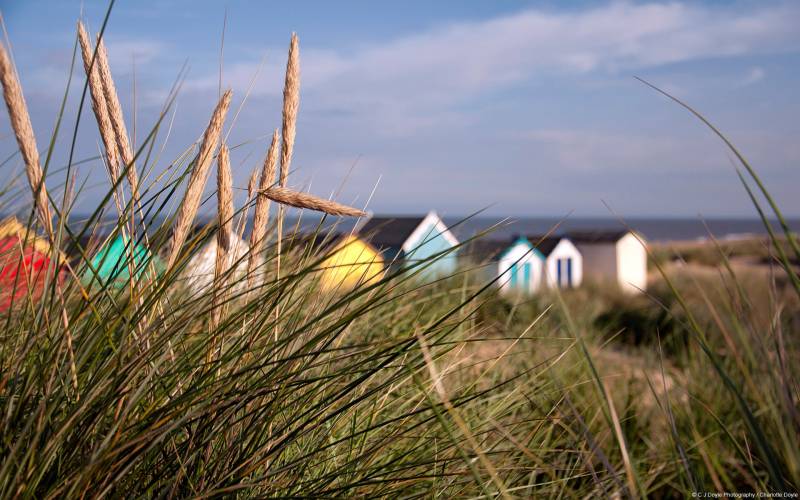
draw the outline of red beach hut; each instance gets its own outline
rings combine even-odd
[[[49,244],[42,239],[37,237],[13,218],[0,222],[0,312],[8,310],[12,305],[24,304],[29,296],[34,301],[40,298],[44,290],[48,267],[51,260],[51,254]],[[61,280],[59,265],[52,272],[58,273]]]

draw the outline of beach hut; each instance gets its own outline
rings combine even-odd
[[[52,261],[51,251],[48,243],[20,224],[15,218],[11,217],[0,222],[0,311],[6,311],[13,305],[24,304],[28,297],[34,300],[39,299],[44,291],[45,282],[49,265]],[[60,265],[56,262],[52,268],[52,272],[62,279]]]
[[[646,243],[640,234],[627,230],[605,231],[593,230],[595,231],[574,231],[569,233],[570,238],[578,248],[583,256],[587,279],[599,282],[613,283],[617,285],[624,291],[637,294],[646,288],[647,280],[647,256]]]
[[[372,217],[359,229],[359,235],[380,251],[386,263],[408,267],[417,264],[423,275],[428,277],[443,276],[454,273],[457,267],[457,251],[458,241],[442,220],[435,212],[431,211],[425,217]]]
[[[88,284],[97,284],[119,289],[128,285],[131,279],[131,270],[135,279],[140,279],[146,276],[152,270],[159,272],[163,271],[163,264],[157,256],[153,256],[146,247],[139,243],[130,242],[128,238],[118,235],[110,241],[106,241],[98,250],[92,258],[91,263],[91,268],[87,267],[83,274],[83,281]]]
[[[542,254],[545,259],[544,271],[546,285],[553,288],[571,288],[579,286],[582,281],[584,263],[581,252],[570,239],[562,236],[544,236],[532,235],[527,238]]]
[[[542,279],[545,259],[542,253],[538,250],[524,237],[516,237],[512,240],[497,240],[479,239],[469,244],[469,251],[471,258],[481,264],[487,264],[491,279],[497,278],[497,284],[502,292],[535,293],[542,285]]]
[[[370,244],[355,235],[343,235],[332,238],[325,251],[326,256],[321,263],[322,275],[320,282],[323,290],[348,290],[364,284],[374,283],[382,278],[384,271],[384,261],[379,251]]]
[[[4,238],[10,236],[25,236],[26,232],[29,232],[32,236],[34,235],[33,230],[29,230],[18,221],[17,218],[12,216],[4,219],[0,222],[0,238]]]
[[[215,276],[217,248],[217,239],[215,235],[195,254],[191,257],[184,270],[182,275],[188,288],[194,293],[201,293],[213,285]],[[249,250],[249,245],[234,233],[231,237],[231,247],[230,264],[235,266],[234,272],[228,274],[233,293],[241,293],[246,287],[246,277],[248,261],[246,256]]]

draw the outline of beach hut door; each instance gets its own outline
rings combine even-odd
[[[530,290],[531,267],[531,263],[527,262],[523,264],[523,288],[526,290]]]
[[[572,287],[572,258],[561,258],[557,260],[557,282],[560,287]]]
[[[518,263],[512,264],[510,282],[512,288],[520,287],[526,290],[530,288],[531,265],[528,261],[521,266],[522,275],[520,279],[520,267]]]

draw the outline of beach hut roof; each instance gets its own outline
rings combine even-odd
[[[392,254],[399,255],[402,251],[409,252],[428,238],[429,226],[435,226],[438,235],[454,247],[460,244],[456,238],[435,211],[430,211],[425,216],[401,217],[390,216],[370,218],[359,230],[359,234],[376,248],[380,249],[386,257],[392,257]]]
[[[371,218],[360,228],[359,233],[367,237],[372,244],[378,247],[401,247],[409,238],[425,219],[426,217],[422,216],[400,217],[387,216],[383,217],[375,217]]]
[[[12,235],[17,234],[25,229],[18,221],[14,216],[2,220],[0,223],[0,238]]]
[[[510,252],[520,244],[532,250],[532,254],[542,259],[546,258],[540,250],[536,249],[530,241],[524,236],[513,236],[510,240],[506,239],[502,240],[492,239],[478,239],[470,242],[467,248],[467,255],[479,262],[494,261],[498,261],[502,259]]]
[[[566,235],[575,243],[585,243],[589,244],[594,243],[614,243],[618,241],[632,231],[626,229],[616,230],[585,230],[571,231]]]
[[[536,234],[528,236],[528,241],[546,257],[548,257],[558,245],[558,242],[562,240],[562,236],[546,236],[542,234]]]
[[[0,238],[11,237],[16,237],[22,240],[24,239],[27,245],[30,245],[38,251],[44,253],[49,253],[50,249],[50,245],[47,241],[36,234],[33,229],[28,228],[20,223],[16,217],[12,216],[0,221]]]
[[[547,258],[557,246],[561,240],[566,239],[564,236],[554,235],[547,236],[543,235],[530,235],[526,237],[535,247],[540,252]]]
[[[465,255],[479,262],[499,260],[506,250],[515,243],[507,240],[481,239],[476,239],[467,245]]]
[[[348,232],[344,233],[334,233],[327,235],[319,235],[314,238],[314,244],[318,249],[327,251],[334,249],[341,244],[343,244],[356,239],[360,240],[366,246],[377,253],[379,252],[372,243],[360,237],[359,234]]]

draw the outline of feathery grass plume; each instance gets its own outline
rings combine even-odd
[[[258,183],[259,175],[256,169],[251,174],[248,180],[248,186],[247,188],[248,198],[251,199],[255,196]]]
[[[244,241],[244,232],[246,228],[246,223],[253,200],[257,193],[258,181],[259,176],[257,170],[253,170],[249,178],[247,190],[248,196],[243,210],[240,215],[236,230],[237,239],[236,244],[238,245],[240,241]]]
[[[296,133],[296,126],[299,103],[300,76],[299,63],[299,48],[297,34],[293,33],[291,39],[286,70],[284,91],[283,95],[281,156],[279,182],[279,187],[286,187],[293,151]],[[278,249],[281,243],[284,208],[280,207],[278,225]]]
[[[234,210],[232,188],[232,177],[228,147],[224,144],[222,144],[219,151],[218,158],[217,181],[218,214],[219,228],[217,236],[218,243],[216,265],[216,275],[219,276],[224,273],[227,267],[226,263],[231,243],[231,236],[233,233],[233,222]]]
[[[140,219],[144,222],[144,215],[141,209],[138,174],[134,162],[134,153],[130,143],[119,99],[109,65],[107,53],[103,38],[98,36],[96,46],[96,62],[103,87],[106,105],[116,138],[118,146],[118,153],[121,157],[131,189],[131,195],[133,206],[138,206]],[[130,212],[130,230],[132,237],[135,233],[137,228],[134,218],[134,211]],[[143,232],[145,242],[149,244],[146,227]]]
[[[53,237],[53,229],[47,192],[44,182],[44,177],[40,162],[39,153],[23,93],[16,72],[4,46],[0,44],[0,82],[2,82],[4,99],[8,110],[11,124],[24,161],[26,174],[34,196],[34,200],[40,220],[51,241]]]
[[[100,133],[106,152],[106,160],[112,183],[116,184],[119,177],[119,156],[114,129],[109,114],[104,93],[103,86],[97,61],[92,61],[94,51],[93,51],[89,36],[82,21],[78,21],[78,36],[84,68],[88,79],[93,111],[95,115]],[[118,210],[122,216],[122,204],[116,188],[114,194]]]
[[[281,159],[279,182],[279,187],[286,188],[295,139],[297,115],[299,104],[299,89],[300,85],[299,62],[299,49],[297,33],[293,33],[291,38],[286,70],[282,118],[282,136]],[[277,228],[277,248],[276,269],[277,277],[280,278],[281,270],[281,251],[284,213],[284,207],[280,205],[279,210]],[[279,314],[280,306],[276,304],[276,318]],[[277,341],[277,328],[275,337]]]
[[[25,169],[33,195],[37,213],[51,243],[55,242],[52,220],[50,213],[48,197],[44,181],[44,175],[40,162],[39,154],[27,107],[18,77],[4,46],[0,43],[0,81],[3,87],[3,95],[8,109],[10,121],[22,156],[25,163]],[[66,344],[70,366],[70,374],[76,392],[78,388],[77,373],[71,333],[60,282],[56,279],[55,287],[61,306],[61,319],[64,326]]]
[[[228,147],[222,143],[218,156],[217,171],[218,225],[215,270],[215,276],[213,320],[214,328],[219,324],[221,303],[224,302],[224,291],[226,287],[226,281],[225,276],[229,267],[231,240],[232,239],[234,210],[232,190],[232,178]]]
[[[188,183],[185,194],[178,212],[174,226],[170,252],[167,267],[172,267],[176,260],[190,228],[195,218],[208,177],[212,160],[223,126],[226,114],[230,104],[232,92],[228,90],[223,95],[216,106],[202,140]]]
[[[94,53],[87,30],[82,22],[78,21],[78,37],[84,67],[87,77],[91,96],[92,108],[98,124],[98,128],[106,151],[106,162],[112,184],[116,186],[120,176],[119,161],[119,154],[114,127],[110,117],[104,91],[104,87],[100,73],[98,58]],[[119,217],[124,217],[124,203],[119,189],[115,186],[113,194]],[[134,258],[132,248],[128,259],[129,275],[134,277]],[[130,233],[134,235],[134,226],[131,219],[128,228]],[[129,283],[132,288],[136,280],[131,279]],[[125,238],[124,225],[121,232]]]
[[[336,216],[349,216],[358,217],[366,215],[364,211],[306,193],[296,191],[282,187],[274,186],[260,192],[266,196],[266,197],[281,204],[288,205],[298,208],[308,209],[322,212]]]
[[[250,254],[248,260],[248,286],[252,285],[255,279],[254,273],[256,268],[260,265],[261,255],[263,247],[263,242],[269,217],[270,204],[270,200],[263,191],[271,187],[275,180],[278,151],[278,146],[279,134],[277,128],[273,134],[271,143],[267,153],[261,174],[258,189],[259,191],[256,203],[253,224],[250,241]]]
[[[258,171],[254,169],[251,174],[248,180],[247,191],[247,200],[244,209],[241,213],[239,223],[237,227],[237,234],[240,239],[244,240],[244,232],[246,225],[247,216],[249,215],[249,211],[254,200],[257,195],[259,175]]]
[[[299,104],[300,74],[298,36],[293,32],[291,40],[286,71],[284,93],[282,123],[282,141],[280,175],[280,186],[285,188],[288,178],[288,174],[291,162],[295,140],[297,116]]]
[[[117,92],[109,66],[107,52],[102,38],[98,38],[96,52],[97,50],[96,60],[102,84],[109,116],[115,133],[120,155],[127,169],[127,177],[131,186],[132,197],[135,201],[139,199],[139,186],[138,175],[135,167],[132,163],[134,157],[128,136]]]

